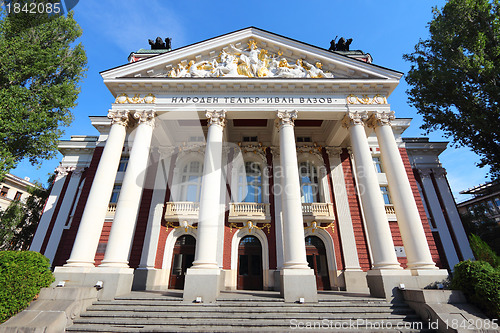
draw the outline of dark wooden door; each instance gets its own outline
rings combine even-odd
[[[314,269],[316,277],[316,281],[318,290],[329,290],[331,289],[328,271],[328,266],[327,261],[326,250],[323,241],[319,237],[313,236],[309,236],[305,238],[306,246],[306,254],[308,263],[310,268]]]
[[[244,290],[262,290],[263,288],[262,256],[262,247],[260,242],[255,236],[246,236],[241,239],[238,249],[238,266],[237,289]]]
[[[195,252],[195,247],[196,241],[194,237],[189,235],[185,235],[178,238],[174,246],[172,258],[171,271],[169,283],[169,289],[183,289],[184,285],[186,270],[191,267],[194,260]]]

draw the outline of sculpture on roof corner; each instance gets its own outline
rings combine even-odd
[[[167,50],[171,50],[171,38],[165,38],[165,42],[163,41],[161,37],[157,37],[155,41],[154,41],[150,39],[148,40],[152,50],[159,50],[163,49]]]
[[[247,43],[248,47],[239,48],[232,44],[222,49],[217,57],[197,61],[193,60],[181,62],[168,71],[167,77],[248,77],[252,78],[273,77],[296,78],[334,78],[333,74],[322,69],[322,65],[319,61],[312,64],[303,59],[297,59],[295,63],[287,61],[280,50],[276,55],[263,48],[259,48],[255,40],[251,39]]]
[[[350,44],[351,44],[353,40],[354,39],[350,38],[346,40],[342,36],[337,43],[336,40],[338,36],[336,36],[335,39],[330,42],[330,46],[329,51],[349,51]]]

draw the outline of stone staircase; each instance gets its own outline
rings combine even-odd
[[[244,331],[267,332],[310,331],[397,332],[431,332],[415,313],[405,304],[391,304],[382,299],[361,295],[356,295],[338,292],[320,292],[318,303],[294,304],[284,303],[277,292],[223,292],[217,302],[212,304],[190,304],[182,303],[181,293],[171,292],[132,292],[129,296],[119,297],[112,301],[97,301],[84,313],[74,320],[74,324],[66,330],[70,332],[239,332]]]

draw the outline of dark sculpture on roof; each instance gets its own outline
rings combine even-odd
[[[165,42],[164,43],[161,37],[157,37],[155,41],[149,39],[149,44],[151,45],[151,49],[153,50],[162,49],[171,50],[171,38],[165,38]]]
[[[345,40],[344,37],[341,37],[337,43],[336,40],[338,36],[336,36],[335,39],[330,42],[330,46],[329,51],[349,51],[349,47],[353,40],[352,38]]]

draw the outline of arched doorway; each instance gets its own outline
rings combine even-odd
[[[237,289],[244,290],[262,290],[263,288],[262,252],[262,247],[260,242],[256,236],[246,236],[241,239],[238,248],[238,266]]]
[[[323,242],[319,237],[315,236],[309,236],[305,238],[306,248],[306,254],[309,267],[313,269],[316,277],[316,281],[318,290],[327,290],[331,289],[328,271],[328,266],[325,246]]]
[[[170,277],[169,284],[169,289],[183,289],[184,285],[186,270],[191,267],[194,260],[195,253],[195,249],[196,241],[194,237],[190,235],[183,235],[178,238],[174,246],[173,251]]]

